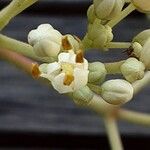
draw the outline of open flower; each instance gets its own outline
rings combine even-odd
[[[77,52],[77,54],[75,54],[72,50],[67,53],[65,52],[59,54],[58,58],[58,62],[56,62],[48,64],[43,64],[39,67],[41,72],[41,77],[43,77],[51,81],[52,84],[55,89],[60,93],[66,93],[73,92],[85,86],[87,86],[86,85],[88,81],[88,73],[89,75],[88,66],[88,61],[85,59],[83,57],[82,51]]]

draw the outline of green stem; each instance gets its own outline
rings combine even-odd
[[[136,9],[134,5],[131,3],[118,15],[118,16],[113,19],[109,21],[107,25],[111,27],[112,28],[117,24],[123,19]]]
[[[148,114],[141,113],[127,110],[120,109],[122,110],[119,110],[118,114],[118,118],[125,121],[136,124],[145,126],[150,127],[150,115]]]
[[[134,89],[134,94],[138,93],[140,90],[147,86],[150,82],[150,71],[147,71],[145,74],[144,78],[133,83],[132,85]]]
[[[99,95],[101,94],[101,87],[100,86],[89,83],[88,82],[88,87],[95,93]]]
[[[19,41],[16,40],[8,37],[1,34],[0,35],[0,48],[8,49],[21,54],[28,57],[32,58],[36,60],[47,62],[48,62],[52,61],[44,58],[41,58],[36,56],[33,50],[33,47],[26,43]]]
[[[10,20],[16,16],[18,14],[31,5],[37,1],[38,0],[13,0],[7,7],[0,11],[0,31],[8,24]]]
[[[123,148],[120,135],[118,131],[117,125],[115,119],[113,117],[109,116],[104,118],[105,126],[109,140],[110,144],[112,150],[123,150]]]
[[[107,44],[106,47],[107,48],[108,48],[115,49],[113,48],[117,49],[128,48],[132,45],[131,44],[130,42],[111,42]]]
[[[107,71],[108,74],[117,74],[121,73],[120,69],[121,65],[126,61],[124,60],[120,61],[111,63],[105,63],[105,67]]]

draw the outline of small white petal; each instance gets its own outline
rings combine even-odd
[[[28,43],[33,46],[39,39],[40,38],[40,34],[37,30],[33,30],[29,32],[28,37]]]
[[[62,52],[64,53],[60,53],[58,57],[58,62],[60,63],[65,62],[69,62],[69,60],[70,54],[68,53]]]
[[[47,73],[50,74],[55,72],[56,71],[61,69],[61,67],[59,63],[55,62],[53,63],[51,63],[47,65]]]
[[[56,89],[59,93],[63,94],[61,93],[66,93],[73,92],[72,85],[73,83],[68,86],[64,85],[64,83],[65,73],[62,73],[57,76],[52,80],[52,84],[55,90]]]
[[[80,89],[80,88],[85,86],[86,85],[88,81],[88,77],[89,71],[87,70],[76,68],[74,70],[74,90],[76,90]]]
[[[49,24],[42,24],[40,25],[39,25],[37,29],[41,31],[42,31],[46,32],[47,30],[52,29],[53,31],[54,28]]]

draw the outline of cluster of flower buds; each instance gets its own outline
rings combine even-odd
[[[69,34],[63,35],[58,31],[54,29],[51,25],[45,24],[39,25],[37,29],[33,30],[29,33],[28,38],[29,43],[33,46],[34,51],[37,56],[42,57],[54,58],[52,62],[43,64],[39,66],[40,77],[45,78],[50,81],[55,90],[62,94],[69,93],[72,97],[75,103],[81,105],[86,105],[94,98],[94,93],[100,95],[104,100],[110,104],[115,105],[121,105],[126,103],[132,99],[134,90],[131,83],[132,83],[143,78],[146,70],[150,70],[150,29],[143,31],[133,38],[132,44],[129,50],[131,57],[124,61],[119,68],[120,72],[126,80],[120,79],[111,80],[105,81],[106,76],[108,73],[105,64],[98,62],[89,63],[84,57],[83,52],[83,48],[87,47],[90,48],[100,48],[105,49],[106,45],[113,40],[112,30],[107,24],[107,22],[114,18],[121,12],[126,1],[124,0],[94,0],[92,5],[89,8],[87,13],[88,19],[88,31],[85,37],[82,41],[75,36]],[[137,5],[141,3],[137,0],[130,0],[140,11],[145,11],[149,9],[141,9],[145,6],[141,4],[142,8]]]
[[[89,8],[87,12],[88,22],[88,28],[87,33],[83,41],[84,41],[84,43],[85,47],[90,48],[96,48],[106,50],[105,46],[110,42],[113,40],[113,35],[111,27],[108,26],[107,23],[110,19],[111,20],[117,16],[121,12],[125,2],[124,0],[93,0],[93,3]]]
[[[39,65],[40,77],[45,78],[50,81],[55,90],[62,94],[66,93],[70,93],[73,98],[75,103],[80,105],[84,105],[90,102],[94,96],[93,89],[88,85],[90,84],[95,85],[99,85],[103,83],[107,74],[107,71],[104,64],[100,62],[96,62],[90,63],[84,58],[81,41],[77,37],[67,34],[68,35],[63,35],[58,31],[54,29],[51,25],[47,24],[41,24],[37,29],[33,30],[29,33],[28,38],[29,43],[33,46],[33,49],[36,55],[40,57],[53,57],[57,58],[52,62]],[[113,81],[115,82],[110,81],[105,82],[102,86],[101,94],[103,98],[106,98],[106,101],[112,104],[122,104],[130,100],[132,96],[132,89],[128,94],[128,90],[124,90],[130,87],[131,89],[130,83],[125,82],[121,81],[120,84],[122,84],[123,89],[118,90],[118,86],[114,88],[112,92],[107,92],[110,90],[109,86],[114,86],[114,82],[119,85],[119,81]],[[95,18],[94,25],[89,31],[91,38],[96,32],[95,28],[99,25],[99,20]],[[106,33],[104,31],[107,27],[102,26],[99,34],[103,33],[104,38]],[[115,94],[114,99],[108,98],[110,93]],[[110,28],[106,29],[110,32]],[[126,87],[123,85],[125,83]],[[120,90],[122,94],[120,95]],[[128,97],[125,96],[128,95]]]

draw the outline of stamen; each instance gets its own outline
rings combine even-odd
[[[67,36],[66,36],[62,38],[62,46],[64,50],[68,50],[72,49],[72,47],[69,41]]]
[[[75,53],[77,53],[76,56],[76,63],[83,63],[84,61],[84,55],[82,50],[79,50]]]
[[[64,79],[64,83],[63,81],[64,85],[65,85],[69,86],[74,80],[74,76],[70,74],[66,74]]]
[[[33,78],[37,78],[35,79],[39,78],[39,77],[41,73],[39,69],[39,65],[37,64],[32,63],[32,70],[31,71]]]

